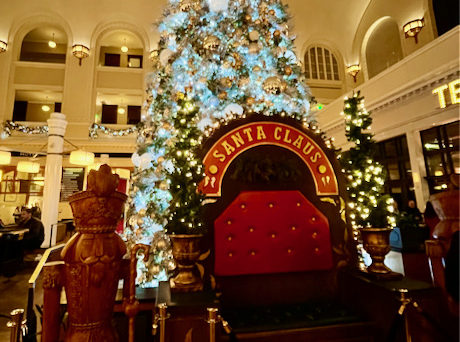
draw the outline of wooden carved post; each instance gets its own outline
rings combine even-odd
[[[56,262],[51,262],[44,265],[43,272],[43,317],[42,338],[42,342],[58,342],[60,334],[60,297],[62,288],[64,284],[63,273],[63,263],[58,261]]]
[[[116,191],[118,183],[118,175],[112,174],[111,169],[108,165],[102,165],[97,172],[92,170],[88,177],[88,190],[70,196],[70,203],[74,217],[77,234],[74,235],[64,248],[61,255],[65,263],[65,286],[69,324],[66,334],[65,341],[73,342],[94,341],[118,341],[117,336],[111,322],[118,282],[121,277],[121,268],[122,258],[126,251],[125,244],[115,231],[118,222],[121,217],[127,196],[122,193]]]

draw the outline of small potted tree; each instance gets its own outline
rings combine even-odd
[[[395,222],[393,202],[392,198],[388,196],[381,196],[381,191],[383,187],[385,176],[382,166],[373,160],[375,148],[375,143],[369,130],[372,120],[369,113],[364,109],[364,101],[359,92],[345,100],[344,111],[346,126],[346,134],[348,141],[353,142],[354,146],[349,150],[341,160],[344,169],[347,174],[348,182],[348,190],[350,195],[349,210],[349,217],[355,233],[355,239],[360,233],[364,249],[371,255],[372,263],[367,269],[367,273],[379,275],[394,273],[384,264],[385,255],[390,251],[389,237]]]
[[[166,186],[168,186],[171,197],[169,207],[164,213],[165,228],[172,242],[172,253],[177,266],[177,275],[171,279],[171,285],[175,290],[187,292],[203,290],[203,283],[196,266],[196,262],[201,254],[200,243],[205,231],[205,226],[202,220],[201,210],[204,197],[198,190],[198,185],[203,177],[203,170],[202,161],[196,150],[201,144],[202,135],[197,126],[199,115],[198,109],[194,104],[193,100],[182,93],[177,93],[176,98],[179,109],[172,119],[173,127],[173,134],[171,139],[166,145],[165,161],[169,161],[170,167],[164,170]]]

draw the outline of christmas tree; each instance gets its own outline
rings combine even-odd
[[[348,185],[347,189],[350,195],[350,200],[349,204],[351,222],[354,232],[355,240],[358,235],[358,228],[372,226],[377,228],[381,228],[395,225],[395,217],[391,214],[393,211],[393,201],[391,197],[381,195],[383,188],[385,177],[383,167],[373,159],[376,147],[376,144],[370,131],[372,122],[371,114],[365,110],[364,99],[358,91],[350,98],[345,98],[343,114],[345,115],[346,127],[346,136],[348,141],[353,142],[355,146],[350,149],[341,159],[342,164],[348,178]]]
[[[287,8],[278,0],[170,0],[158,28],[161,38],[157,50],[151,55],[157,68],[150,76],[142,123],[133,160],[136,167],[133,178],[126,236],[128,243],[142,242],[151,244],[154,256],[146,266],[140,280],[144,282],[164,276],[174,267],[165,232],[201,233],[204,228],[199,217],[202,196],[196,192],[196,187],[202,177],[201,162],[196,151],[206,136],[228,120],[253,113],[272,115],[290,116],[306,123],[309,109],[309,93],[302,76],[299,62],[294,52],[293,37],[289,32]]]

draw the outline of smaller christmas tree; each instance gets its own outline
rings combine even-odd
[[[360,96],[360,92],[353,94],[352,98],[346,98],[344,104],[344,109],[343,114],[345,115],[347,140],[356,144],[341,159],[342,165],[348,177],[348,185],[347,189],[350,195],[350,201],[349,203],[351,223],[354,231],[354,237],[357,238],[359,227],[380,227],[395,226],[395,218],[393,214],[393,199],[388,196],[382,196],[382,192],[385,176],[383,167],[377,162],[373,158],[375,152],[376,144],[370,131],[372,120],[370,113],[365,110],[364,103],[364,98]]]
[[[198,190],[198,185],[204,176],[203,169],[202,160],[197,153],[197,149],[200,145],[202,140],[202,134],[198,127],[198,123],[201,119],[198,108],[187,94],[179,93],[176,101],[179,107],[177,113],[172,119],[174,140],[167,146],[166,150],[165,159],[171,161],[173,167],[169,170],[165,170],[165,180],[172,198],[169,207],[164,213],[165,222],[167,222],[165,228],[168,233],[179,234],[186,234],[203,233],[205,228],[202,221],[200,213],[201,205],[204,197]]]

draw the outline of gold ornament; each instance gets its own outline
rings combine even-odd
[[[216,51],[219,47],[221,42],[220,42],[219,38],[213,35],[209,35],[204,39],[204,43],[203,46],[206,50],[211,51]]]
[[[160,189],[163,190],[167,190],[169,187],[167,182],[166,181],[162,181],[159,186]]]
[[[223,100],[227,98],[227,92],[223,91],[219,93],[218,96],[219,99]]]
[[[260,25],[261,24],[261,20],[259,19],[258,18],[255,22],[256,25]]]
[[[288,76],[292,74],[293,70],[292,71],[292,67],[288,66],[286,66],[284,70],[286,75],[288,75]]]
[[[222,86],[229,88],[231,87],[233,83],[231,79],[227,77],[226,78],[222,78],[221,81]]]
[[[248,14],[246,14],[245,17],[245,21],[250,22],[252,19],[252,17]]]
[[[282,82],[277,76],[273,76],[268,78],[264,81],[263,86],[264,91],[270,94],[278,95],[282,92],[282,88],[283,88]]]
[[[268,13],[272,16],[276,15],[275,14],[275,12],[272,8],[271,11],[270,9]]]
[[[273,37],[275,38],[279,38],[281,36],[281,32],[279,30],[275,30],[273,33]]]
[[[137,221],[138,226],[144,225],[143,224],[143,219],[142,218],[138,218]]]
[[[239,86],[242,87],[248,84],[249,82],[249,78],[245,77],[244,77],[242,78],[241,78],[239,82]]]
[[[144,209],[140,209],[139,212],[140,217],[141,216],[145,216],[146,212],[146,210]]]
[[[195,0],[181,0],[179,7],[179,9],[183,12],[187,12],[191,9],[199,10],[200,8],[200,2]]]
[[[258,40],[260,36],[259,32],[256,30],[254,30],[249,33],[249,40],[254,42]]]
[[[253,67],[253,72],[260,72],[261,71],[261,67],[256,65],[256,66]]]
[[[246,100],[246,104],[249,105],[253,105],[255,103],[255,99],[252,97],[248,97]]]
[[[248,51],[249,49],[249,53],[254,54],[258,53],[260,51],[261,47],[259,43],[250,43],[249,46]]]

